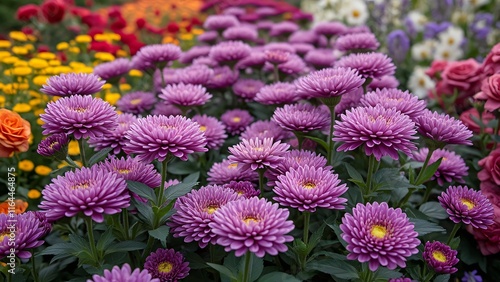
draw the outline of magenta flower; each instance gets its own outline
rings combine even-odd
[[[251,139],[244,139],[239,143],[228,149],[231,154],[228,158],[231,161],[241,163],[244,168],[248,167],[253,170],[277,167],[282,160],[284,155],[290,146],[290,145],[279,141],[273,142],[273,139],[269,138],[262,139],[256,138]]]
[[[298,43],[301,44],[307,44],[310,46],[315,45],[318,39],[318,36],[314,31],[310,30],[297,30],[289,36],[288,41],[290,43],[294,46]],[[297,53],[299,52],[296,49]]]
[[[346,256],[350,260],[357,260],[362,263],[368,262],[370,271],[376,271],[380,265],[392,270],[399,266],[402,268],[406,267],[406,258],[419,252],[417,248],[420,244],[418,233],[414,231],[414,226],[400,208],[394,209],[389,207],[386,202],[380,203],[374,202],[373,204],[369,203],[365,205],[358,203],[352,211],[352,214],[346,213],[342,219],[342,224],[339,226],[342,231],[341,237],[348,243],[346,248],[350,253]]]
[[[176,106],[170,104],[164,103],[157,103],[154,108],[151,112],[152,115],[162,115],[167,116],[174,115],[182,115],[182,111]]]
[[[186,108],[205,105],[204,104],[212,98],[212,95],[206,92],[206,88],[200,85],[188,84],[180,83],[178,84],[168,85],[163,89],[161,91],[159,98],[163,100],[168,104],[172,104],[181,108]]]
[[[116,104],[117,108],[121,111],[127,113],[138,115],[142,114],[147,111],[151,109],[157,102],[156,96],[154,93],[148,92],[139,91],[135,91],[126,94],[119,99]]]
[[[278,65],[284,63],[288,61],[290,56],[290,52],[279,49],[273,49],[269,50],[265,50],[264,53],[266,62],[267,62],[273,65]]]
[[[146,116],[148,117],[138,119],[130,128],[126,133],[126,138],[130,140],[123,149],[128,154],[136,154],[139,159],[144,162],[149,163],[156,159],[161,162],[166,159],[175,156],[186,162],[189,154],[197,152],[207,152],[206,139],[198,124],[191,120],[182,116]]]
[[[282,104],[286,104],[295,102],[299,100],[300,98],[297,93],[296,86],[293,84],[285,82],[277,82],[270,85],[263,86],[256,95],[254,99],[255,101],[265,105]]]
[[[237,193],[239,197],[252,198],[250,197],[258,196],[260,195],[260,191],[256,189],[254,184],[252,182],[248,181],[230,181],[230,182],[223,185],[224,188],[227,188],[232,190]]]
[[[224,67],[217,67],[213,69],[213,74],[209,81],[208,80],[207,87],[209,88],[213,88],[218,89],[228,87],[234,84],[237,80],[239,76],[239,72],[231,70],[232,69],[227,66],[222,66]]]
[[[206,56],[209,54],[211,47],[209,46],[199,46],[195,45],[188,50],[182,53],[178,61],[184,64],[190,64],[192,63],[194,59],[201,57]]]
[[[287,75],[292,75],[299,74],[307,70],[307,67],[305,63],[298,55],[294,54],[290,54],[287,61],[283,63],[282,63],[277,66],[280,73],[283,73]],[[274,68],[272,64],[267,62],[266,63],[263,70],[268,71],[272,71]]]
[[[65,73],[50,77],[39,91],[48,95],[57,96],[86,95],[91,95],[101,91],[102,87],[105,83],[105,81],[100,79],[100,77],[94,74],[74,73]]]
[[[48,157],[54,156],[55,157],[62,160],[66,158],[67,153],[67,149],[69,142],[68,136],[63,133],[53,134],[49,136],[45,139],[41,140],[39,144],[37,149],[37,153],[43,156]]]
[[[130,204],[130,198],[125,180],[115,173],[104,170],[96,165],[89,168],[83,167],[74,171],[68,171],[64,175],[53,178],[51,183],[42,190],[43,200],[38,208],[44,211],[46,216],[49,221],[55,221],[65,217],[71,217],[75,216],[81,212],[86,216],[90,217],[97,222],[103,222],[105,214],[115,214],[121,212],[122,208],[127,208]]]
[[[92,276],[92,280],[87,280],[87,282],[104,282],[117,281],[140,282],[160,282],[160,279],[156,278],[152,278],[152,275],[146,270],[141,270],[137,268],[132,271],[129,264],[125,263],[121,268],[118,266],[114,266],[111,271],[107,269],[104,270],[104,275],[100,276],[96,274]]]
[[[396,68],[392,61],[392,59],[385,54],[372,52],[373,53],[356,53],[340,58],[335,64],[335,66],[342,67],[346,67],[358,70],[359,75],[365,78],[379,78],[388,75],[393,75]]]
[[[173,249],[162,249],[158,249],[147,257],[144,265],[144,269],[148,271],[152,276],[152,277],[157,278],[161,281],[169,281],[176,282],[188,276],[190,270],[189,266],[189,262],[186,262],[183,255],[179,252],[177,252]]]
[[[319,98],[327,98],[340,96],[350,92],[362,86],[365,80],[358,73],[355,69],[337,67],[333,68],[328,68],[312,72],[306,76],[299,78],[295,83],[298,94],[305,98],[310,98],[314,97]]]
[[[288,21],[283,21],[281,22],[275,23],[275,24],[271,26],[271,28],[269,32],[269,35],[274,37],[281,36],[287,36],[298,30],[299,30],[299,26],[296,23]]]
[[[347,30],[346,26],[340,22],[323,22],[318,24],[313,28],[313,29],[316,34],[321,35],[328,37],[336,36],[344,34]]]
[[[94,67],[93,72],[102,79],[112,82],[118,82],[119,78],[125,75],[130,71],[131,67],[131,63],[129,59],[125,58],[118,58],[110,62],[102,63]]]
[[[311,50],[305,54],[304,59],[305,62],[317,69],[320,69],[330,67],[334,64],[336,58],[333,53],[333,50],[329,49],[314,49],[312,50]]]
[[[203,25],[204,28],[208,30],[219,31],[221,31],[234,26],[238,26],[239,25],[239,21],[238,20],[235,16],[231,15],[211,15],[206,18],[206,19]]]
[[[354,51],[377,50],[380,44],[374,34],[370,32],[366,32],[368,33],[363,33],[347,34],[340,37],[336,39],[335,44],[336,49],[343,52]]]
[[[196,115],[191,119],[200,125],[200,130],[204,133],[207,143],[207,148],[211,150],[215,150],[220,148],[223,144],[227,137],[225,130],[225,126],[217,118],[204,115]]]
[[[235,69],[242,69],[251,68],[260,69],[264,65],[266,61],[264,52],[253,49],[250,54],[246,57],[238,61],[239,62],[235,65]]]
[[[278,51],[284,52],[291,53],[289,54],[295,53],[295,50],[291,44],[283,42],[273,42],[266,44],[264,47],[264,52],[269,51],[275,51],[280,50]]]
[[[69,135],[73,135],[75,139],[101,136],[113,130],[118,126],[117,119],[117,114],[112,106],[108,103],[100,99],[88,96],[72,95],[74,96],[64,97],[54,102],[50,102],[45,109],[45,113],[40,115],[40,119],[45,123],[42,126],[44,135],[63,133]]]
[[[302,56],[309,52],[310,51],[315,49],[314,45],[306,43],[293,43],[292,45],[298,55]]]
[[[165,87],[166,85],[180,83],[179,70],[180,69],[163,68],[163,69],[162,73],[160,70],[156,70],[153,75],[153,80],[154,92],[157,93],[161,91],[161,89]],[[161,74],[163,74],[163,81],[162,82],[162,78]]]
[[[170,62],[177,60],[180,56],[182,52],[179,46],[172,44],[151,44],[143,47],[133,56],[132,60],[132,64],[133,68],[141,70],[155,69],[156,68],[162,69]]]
[[[88,142],[89,146],[93,148],[98,151],[108,148],[112,148],[113,149],[110,153],[117,155],[123,150],[123,148],[128,141],[125,135],[126,131],[128,131],[130,127],[137,119],[133,114],[124,113],[119,115],[117,119],[118,127],[113,131],[108,132],[102,136],[89,138]]]
[[[242,98],[246,101],[250,101],[253,100],[256,95],[265,84],[262,81],[253,79],[240,79],[234,83],[232,87],[233,91],[235,95]]]
[[[152,188],[156,188],[160,186],[161,181],[161,177],[160,173],[156,170],[153,164],[145,163],[141,162],[137,157],[130,157],[130,156],[118,158],[113,156],[107,159],[103,162],[99,164],[100,168],[105,171],[113,172],[117,174],[125,180],[129,180],[133,181],[140,182]]]
[[[278,126],[275,122],[271,121],[259,120],[246,127],[245,131],[241,133],[240,139],[251,139],[257,137],[261,139],[268,138],[272,138],[275,140],[283,140],[289,137],[291,133]]]
[[[218,37],[219,36],[217,31],[211,31],[209,30],[199,35],[197,38],[198,41],[201,42],[212,45],[215,44],[216,44]],[[193,62],[194,64],[194,61]]]
[[[272,116],[271,120],[275,122],[281,127],[286,130],[301,132],[307,132],[320,129],[330,124],[330,116],[329,112],[323,108],[314,106],[309,104],[295,104],[291,105],[286,105],[281,108],[277,108]]]
[[[343,142],[337,149],[337,151],[351,151],[363,145],[366,155],[373,155],[379,161],[385,155],[397,160],[399,151],[411,156],[411,152],[416,150],[416,145],[410,140],[417,139],[416,135],[415,124],[407,115],[402,114],[394,108],[386,109],[379,105],[375,107],[359,107],[346,111],[346,113],[341,115],[341,120],[334,125],[334,136],[333,140]]]
[[[185,84],[195,84],[206,85],[210,79],[213,75],[213,70],[208,67],[208,66],[200,64],[192,65],[182,69],[178,70],[177,74],[179,81]]]
[[[244,131],[247,126],[252,123],[254,119],[248,111],[239,109],[234,109],[225,112],[221,117],[222,123],[226,126],[226,130],[232,135],[236,135]]]
[[[442,160],[437,170],[432,177],[431,180],[437,179],[436,180],[440,186],[443,186],[446,182],[450,183],[456,181],[461,183],[465,183],[463,177],[468,175],[468,168],[465,163],[461,156],[454,153],[445,149],[436,149],[433,153],[428,163],[429,165],[435,162],[442,157]],[[424,162],[429,152],[428,148],[422,148],[417,152],[412,152],[412,158],[420,162]]]
[[[273,204],[265,199],[260,199],[256,197],[230,202],[215,212],[213,222],[209,223],[213,233],[218,234],[217,244],[224,246],[226,252],[234,250],[237,257],[244,255],[248,251],[253,253],[258,257],[264,257],[265,254],[276,255],[287,250],[286,242],[293,241],[293,236],[285,235],[294,229],[294,225],[291,220],[287,220],[289,215],[288,210],[278,208],[278,204]]]
[[[225,30],[222,34],[223,38],[227,40],[238,40],[251,42],[255,41],[258,37],[258,33],[256,29],[248,26],[234,26]]]
[[[397,78],[392,75],[387,75],[389,76],[381,76],[383,77],[373,79],[371,83],[367,86],[367,91],[373,91],[377,89],[388,88],[396,88],[399,86],[399,82]]]
[[[232,161],[226,159],[219,163],[214,163],[208,172],[207,171],[208,177],[207,179],[211,185],[212,184],[224,185],[229,181],[254,181],[258,180],[258,175],[256,171],[254,171],[247,167],[245,167],[241,164],[232,162]]]
[[[352,91],[341,96],[341,101],[336,105],[335,110],[335,114],[338,115],[344,113],[346,110],[360,106],[360,101],[363,96],[364,96],[364,92],[362,87],[360,87]],[[329,108],[324,105],[323,106],[327,111],[328,109]],[[328,130],[326,134],[328,134],[329,128],[328,126],[327,130]]]
[[[247,44],[240,41],[226,41],[218,44],[212,47],[209,54],[209,57],[218,62],[222,64],[227,64],[231,65],[244,58],[250,55],[251,51],[251,47]]]
[[[454,267],[459,261],[457,257],[456,258],[458,251],[451,249],[451,247],[438,241],[433,241],[432,243],[428,241],[425,245],[423,255],[424,260],[436,273],[449,274],[455,273],[458,269]]]
[[[418,116],[422,114],[427,105],[425,100],[419,100],[417,96],[414,95],[407,91],[403,91],[395,88],[391,89],[387,89],[378,89],[374,91],[366,93],[360,100],[360,104],[363,106],[370,106],[374,107],[378,104],[382,105],[385,108],[394,108],[399,111],[403,114],[408,115],[413,121]]]
[[[416,117],[415,122],[416,123],[418,132],[425,137],[430,139],[438,143],[442,146],[447,144],[468,145],[472,145],[470,138],[472,138],[473,133],[460,121],[446,114],[441,114],[437,112],[432,112],[428,110],[425,110],[420,116]]]
[[[487,229],[489,224],[490,225],[494,223],[493,219],[494,215],[493,207],[488,198],[479,191],[471,189],[466,186],[450,186],[447,190],[440,195],[438,199],[442,207],[445,208],[450,217],[453,222],[458,223],[462,222],[467,225],[471,225],[475,228],[482,229]]]

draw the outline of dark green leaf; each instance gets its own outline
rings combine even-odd
[[[321,240],[324,230],[326,224],[322,224],[311,236],[308,244],[307,245],[307,253],[309,254],[316,246]]]
[[[187,175],[199,171],[199,168],[196,163],[189,161],[178,161],[172,163],[168,165],[167,170],[169,173],[179,175]]]
[[[145,184],[140,182],[135,181],[127,180],[127,186],[130,191],[140,196],[150,200],[154,202],[156,202],[156,196],[153,189]]]
[[[181,183],[169,187],[165,190],[165,194],[166,202],[169,202],[178,198],[190,192],[194,186],[195,186],[199,183],[197,181],[199,177],[199,172],[198,172],[191,174],[184,179]]]
[[[59,264],[53,264],[51,265],[46,265],[40,268],[38,275],[39,281],[49,282],[54,280],[58,275],[59,274],[58,269]]]
[[[395,189],[410,188],[424,188],[424,185],[417,186],[410,184],[409,180],[401,173],[399,169],[395,168],[383,168],[376,172],[374,176],[374,180],[376,184],[374,189],[382,191],[387,190],[391,191]]]
[[[427,202],[422,204],[419,208],[420,211],[424,214],[432,218],[441,219],[447,219],[448,215],[445,209],[437,202]]]
[[[383,281],[387,281],[392,278],[398,278],[402,276],[402,274],[397,271],[393,270],[389,270],[388,268],[384,267],[379,267],[375,275],[377,281],[378,280]]]
[[[442,227],[436,224],[426,220],[421,219],[409,218],[410,221],[414,223],[415,227],[414,230],[421,236],[434,232],[445,232],[446,230]]]
[[[152,207],[149,205],[133,199],[134,206],[136,207],[138,211],[141,218],[142,219],[150,226],[153,226],[154,219],[154,215]]]
[[[460,244],[460,237],[456,237],[452,239],[449,245],[450,247],[451,248],[455,250],[458,249],[458,248]]]
[[[149,230],[148,232],[151,237],[158,239],[162,243],[163,247],[166,247],[166,240],[169,233],[169,227],[165,225],[163,225],[158,228],[154,230]]]
[[[107,249],[105,250],[105,254],[109,254],[117,252],[125,252],[145,249],[146,245],[145,243],[136,241],[123,241],[112,245]]]
[[[359,277],[358,272],[354,266],[345,261],[337,260],[329,258],[321,260],[309,262],[306,266],[306,269],[312,269],[317,270],[321,272],[329,274],[336,277],[340,279],[355,279]]]
[[[352,179],[348,179],[353,182],[359,186],[363,188],[367,186],[366,185],[362,176],[356,169],[349,164],[348,163],[344,163],[344,165],[346,168],[348,173],[351,178]]]
[[[253,253],[248,253],[244,256],[243,256],[239,263],[239,271],[238,275],[242,277],[244,273],[245,256],[249,254],[252,255],[251,273],[250,278],[250,282],[253,281],[257,280],[260,276],[262,272],[264,267],[263,264],[263,259],[261,258],[256,257]]]
[[[336,224],[327,224],[335,233],[337,237],[341,244],[345,247],[347,246],[347,242],[344,240],[343,240],[341,236],[342,232],[338,225]]]
[[[300,257],[304,257],[308,254],[308,250],[307,246],[302,240],[297,238],[293,242],[293,251]]]
[[[312,136],[306,135],[305,138],[309,139],[316,142],[317,143],[321,146],[327,151],[328,151],[328,146],[327,142],[326,142],[323,140],[319,138]]]
[[[103,233],[97,241],[96,248],[100,251],[104,251],[115,239],[115,237],[113,235],[112,228],[110,228],[105,232]]]
[[[450,281],[450,274],[444,274],[442,275],[436,276],[434,280],[432,281],[437,282],[446,282]]]
[[[442,160],[442,158],[440,158],[440,159],[433,163],[427,166],[415,184],[416,185],[420,185],[424,183],[432,177],[439,167],[440,164]]]
[[[192,269],[203,269],[209,267],[206,265],[206,261],[199,255],[195,252],[186,252],[184,255],[184,256],[189,263],[189,267]]]
[[[88,166],[92,166],[92,165],[97,163],[106,158],[108,155],[113,149],[111,148],[106,148],[102,150],[101,150],[93,155],[89,160],[88,162]]]
[[[223,275],[229,278],[234,281],[237,280],[236,275],[233,273],[226,267],[222,265],[210,263],[207,263],[207,265],[208,265],[216,270],[222,275]]]
[[[272,272],[262,276],[259,280],[258,278],[257,282],[278,282],[282,281],[291,282],[300,282],[303,280],[298,279],[295,277],[289,274],[281,272]]]

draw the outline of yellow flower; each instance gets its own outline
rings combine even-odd
[[[49,77],[50,76],[42,75],[38,75],[33,78],[33,83],[38,86],[41,86],[45,84]]]
[[[56,54],[49,52],[42,52],[37,54],[37,57],[45,60],[51,60],[56,59]]]
[[[96,52],[94,56],[97,59],[103,61],[112,61],[116,58],[110,53],[106,52]]]
[[[110,42],[112,39],[107,35],[109,34],[95,34],[94,36],[94,40],[100,42],[107,41],[105,42]]]
[[[45,68],[49,66],[47,61],[43,59],[37,58],[33,58],[28,61],[28,65],[33,68],[37,69],[41,69]]]
[[[66,42],[61,42],[56,45],[56,49],[59,51],[65,50],[69,48],[69,44]]]
[[[59,167],[59,169],[69,165],[66,161],[62,161],[57,167],[58,169]],[[82,167],[82,163],[79,161],[74,160],[75,163],[80,167]]]
[[[0,40],[0,48],[10,48],[11,46],[11,42],[7,40]]]
[[[6,57],[2,59],[2,62],[6,64],[13,64],[18,61],[19,61],[19,58],[18,57],[10,56],[11,57]]]
[[[1,108],[5,107],[5,96],[1,95],[3,96],[0,96],[0,107],[3,107]]]
[[[54,72],[55,74],[68,73],[72,72],[72,68],[71,68],[68,66],[58,66],[54,68]]]
[[[5,57],[10,57],[11,55],[11,53],[7,51],[0,51],[0,59],[7,58]]]
[[[125,84],[120,84],[119,86],[121,91],[129,91],[131,89],[131,85],[129,84],[123,83]]]
[[[34,42],[38,40],[37,39],[34,35],[27,35],[27,37],[30,41]]]
[[[190,31],[195,35],[200,35],[204,33],[204,32],[203,30],[198,28],[195,28]]]
[[[106,101],[110,104],[113,105],[117,104],[116,103],[120,98],[121,97],[119,93],[106,93],[104,99]]]
[[[77,73],[86,73],[88,74],[93,73],[93,68],[91,67],[80,67],[82,68],[78,68],[74,69],[74,72]]]
[[[41,125],[45,124],[44,120],[43,122],[39,117],[36,121],[37,124],[41,126]]]
[[[29,67],[15,67],[12,71],[13,74],[17,76],[26,76],[32,73],[32,69]]]
[[[29,144],[32,145],[33,143],[34,137],[33,133],[31,133],[28,140]]]
[[[49,175],[52,171],[52,169],[50,167],[42,165],[38,165],[37,167],[36,165],[35,171],[38,175],[45,176]]]
[[[80,154],[80,151],[78,142],[75,140],[73,140],[69,142],[68,147],[68,154],[71,156],[76,156]]]
[[[69,65],[70,67],[76,69],[74,68],[79,68],[87,66],[84,63],[76,61],[73,61],[69,63]]]
[[[38,109],[34,111],[35,116],[39,116],[44,113],[44,109]]]
[[[23,160],[19,162],[18,167],[19,169],[23,171],[28,172],[32,171],[34,167],[34,163],[32,161],[28,160]]]
[[[78,35],[75,39],[76,42],[79,43],[90,43],[92,41],[92,37],[88,35]]]
[[[40,198],[41,194],[37,189],[30,189],[27,194],[28,198],[32,199],[36,199]]]
[[[26,83],[9,83],[4,85],[3,90],[4,93],[10,95],[17,94],[17,91],[20,90],[27,90],[29,87],[30,86]]]
[[[22,47],[24,47],[30,51],[33,51],[35,49],[33,45],[34,44],[26,44]]]
[[[108,83],[105,83],[102,88],[102,90],[108,90],[112,88],[112,84]]]
[[[118,50],[117,51],[116,53],[117,57],[127,57],[128,55],[128,53],[124,50],[120,50],[122,49]]]
[[[40,99],[32,99],[29,101],[29,105],[32,107],[34,107],[42,103],[42,100]]]
[[[29,104],[23,103],[18,103],[13,107],[13,111],[19,113],[25,113],[31,111],[31,106]]]
[[[28,66],[28,62],[23,60],[19,60],[15,62],[14,65],[16,67],[26,67]]]
[[[181,40],[188,41],[193,40],[194,37],[193,34],[189,33],[185,33],[183,34],[182,34],[179,36]]]
[[[69,52],[76,54],[79,54],[80,52],[80,48],[76,47],[70,47],[69,50]]]
[[[50,66],[57,66],[61,65],[61,62],[58,60],[51,60],[48,62]]]
[[[142,77],[143,75],[143,73],[139,70],[135,69],[131,69],[128,74],[130,75],[128,76],[135,77]]]
[[[13,47],[12,48],[12,52],[17,55],[24,55],[28,54],[29,50],[25,47],[19,46],[15,46]]]
[[[24,42],[28,40],[26,34],[20,31],[13,31],[9,33],[9,37],[14,40]]]

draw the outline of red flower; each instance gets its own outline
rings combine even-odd
[[[139,30],[142,30],[147,24],[146,20],[143,18],[138,18],[136,21],[136,25]]]
[[[195,17],[194,16],[191,20],[191,25],[196,26],[200,26],[204,23],[202,21]]]
[[[87,26],[91,28],[94,27],[104,27],[106,23],[105,22],[101,15],[93,13],[91,13],[81,17],[82,23],[86,24]]]
[[[39,45],[37,49],[38,54],[39,53],[46,52],[50,52],[50,47],[46,45]]]
[[[481,79],[481,73],[480,64],[473,59],[467,59],[469,60],[451,62],[445,67],[442,73],[442,77],[444,85],[448,90],[450,94],[454,92],[455,89],[462,92],[465,92],[465,96],[470,96],[476,93],[479,88]]]
[[[42,14],[46,21],[50,23],[56,23],[61,22],[65,14],[66,8],[66,6],[64,2],[59,0],[47,0],[43,2],[41,6]]]
[[[90,45],[89,50],[92,50],[100,52],[106,52],[114,54],[121,48],[118,46],[113,45],[106,42],[102,42],[92,41]]]
[[[110,26],[110,29],[114,32],[121,30],[127,26],[127,23],[125,19],[121,15],[115,18],[114,19]]]
[[[485,74],[490,75],[496,73],[500,71],[500,43],[497,43],[492,49],[483,62],[482,68]]]
[[[500,74],[493,74],[493,75],[483,80],[481,88],[481,92],[477,93],[473,98],[486,100],[485,109],[492,112],[500,108]]]
[[[16,15],[16,19],[20,20],[21,21],[25,21],[27,22],[31,20],[31,18],[37,17],[39,13],[40,9],[37,5],[31,4],[27,4],[29,5],[24,5],[18,8]]]
[[[171,22],[167,25],[166,29],[168,32],[173,33],[177,33],[179,30],[180,29],[178,24],[175,22]]]
[[[117,18],[122,17],[122,12],[121,14],[120,7],[118,6],[113,6],[109,8],[108,16],[111,18]]]
[[[436,60],[434,61],[433,61],[429,69],[428,68],[425,72],[429,77],[434,78],[439,78],[438,74],[439,75],[443,72],[446,67],[447,67],[448,63],[447,61]]]

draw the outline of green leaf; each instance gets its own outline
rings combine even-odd
[[[432,201],[433,202],[427,202],[422,204],[419,208],[420,211],[426,215],[432,218],[439,219],[447,219],[449,216],[446,211],[440,204],[440,203]]]
[[[231,279],[232,281],[236,281],[237,279],[236,275],[233,273],[226,267],[222,265],[210,263],[208,263],[206,264],[218,271],[220,274],[225,276]]]
[[[423,172],[419,179],[417,179],[417,183],[414,184],[416,185],[421,185],[432,177],[439,167],[440,164],[442,160],[442,158],[440,158],[440,159],[433,163],[427,166]]]
[[[415,227],[414,230],[421,236],[434,232],[439,232],[443,233],[447,231],[442,227],[434,223],[430,222],[426,220],[413,218],[409,218],[409,221],[414,223]]]
[[[146,223],[150,226],[153,226],[154,220],[154,213],[152,207],[149,205],[136,200],[137,199],[133,199],[134,206],[136,207],[139,213],[140,218]]]
[[[245,256],[249,254],[253,256],[252,259],[250,282],[257,280],[260,276],[262,272],[264,267],[263,264],[263,259],[261,258],[256,257],[253,253],[247,253],[239,262],[239,271],[238,276],[239,276],[243,277],[244,273]]]
[[[142,250],[146,248],[146,244],[142,242],[134,241],[123,241],[112,245],[105,250],[105,254],[109,254],[117,252],[125,252],[138,250]]]
[[[435,277],[434,282],[445,282],[450,281],[450,274],[442,274],[444,275],[439,275]]]
[[[307,245],[300,239],[298,238],[293,241],[293,251],[300,257],[304,257],[308,254],[308,250]]]
[[[354,266],[345,261],[336,260],[329,258],[321,260],[310,262],[306,265],[306,269],[312,269],[317,270],[321,272],[329,274],[337,278],[342,279],[355,279],[359,278],[358,272]]]
[[[375,275],[376,279],[377,280],[381,279],[381,281],[387,281],[392,278],[398,278],[402,276],[402,274],[397,271],[393,270],[389,270],[388,268],[384,267],[379,267]]]
[[[262,276],[259,280],[258,278],[257,282],[276,282],[280,281],[293,282],[299,282],[303,281],[289,274],[282,272],[272,272]]]
[[[327,142],[326,142],[323,140],[319,138],[313,136],[305,135],[304,137],[313,141],[314,141],[324,148],[327,152],[328,150],[328,146]]]
[[[154,202],[156,202],[156,196],[153,189],[145,184],[140,182],[135,181],[127,180],[127,186],[130,191],[144,198],[146,198]]]
[[[162,243],[163,247],[166,247],[166,243],[167,237],[169,234],[169,227],[165,225],[163,225],[158,228],[154,230],[149,230],[148,232],[151,237],[158,239]]]
[[[200,173],[196,172],[191,174],[184,179],[181,183],[168,187],[165,191],[165,197],[167,202],[169,202],[178,198],[190,192],[194,186],[198,185],[197,179],[198,181]]]
[[[311,236],[308,244],[307,245],[307,254],[309,254],[316,246],[321,240],[324,230],[326,224],[322,224]]]
[[[338,225],[336,224],[327,224],[335,233],[337,237],[341,244],[345,247],[347,246],[347,242],[341,237],[342,232]]]
[[[112,228],[110,228],[103,233],[97,241],[96,247],[98,251],[103,251],[110,246],[115,239],[115,238],[113,235],[113,233]]]
[[[89,158],[88,165],[89,167],[105,159],[108,155],[113,149],[114,148],[106,148],[102,150],[101,150],[93,155],[90,159]]]
[[[76,259],[76,256],[74,255],[75,249],[73,244],[71,243],[57,243],[42,250],[38,255],[54,255],[50,263],[52,264],[53,263],[59,260],[65,259],[68,258],[72,258]]]
[[[351,178],[351,179],[348,180],[356,184],[360,187],[362,188],[366,187],[365,181],[364,180],[361,174],[353,167],[349,164],[348,163],[344,163],[344,165],[346,168],[348,173]]]
[[[451,248],[455,250],[458,249],[458,248],[460,244],[460,237],[456,237],[452,239],[449,245],[450,247]]]
[[[194,173],[200,170],[199,169],[198,164],[190,161],[178,161],[172,163],[168,165],[167,169],[168,173],[179,175],[186,175]]]
[[[38,275],[39,281],[49,282],[55,280],[59,273],[58,269],[59,265],[57,264],[52,264],[50,265],[44,265],[44,266],[40,268]]]
[[[410,188],[426,188],[422,185],[418,186],[410,184],[409,180],[402,174],[398,168],[383,168],[376,172],[374,176],[374,180],[376,184],[375,186],[375,190],[380,191],[388,190],[391,191],[395,189]]]

